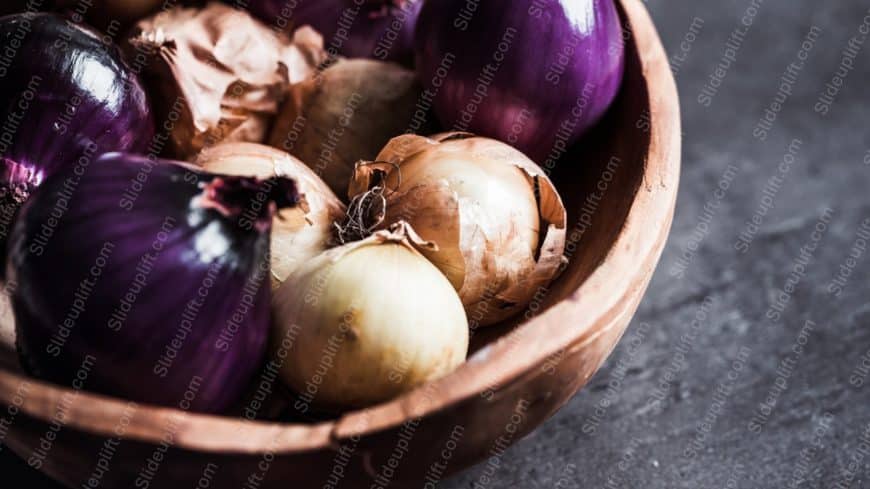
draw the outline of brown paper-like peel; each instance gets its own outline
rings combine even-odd
[[[566,237],[566,210],[554,186],[543,170],[515,149],[497,141],[476,137],[472,134],[455,132],[438,134],[430,138],[414,135],[403,135],[392,139],[378,155],[375,162],[357,163],[349,189],[351,198],[378,185],[386,185],[386,211],[380,226],[387,226],[400,220],[408,221],[426,239],[438,244],[438,251],[420,251],[450,279],[462,299],[472,327],[493,324],[519,312],[557,276],[566,260],[563,255]],[[436,149],[441,144],[468,146],[468,151],[513,165],[521,172],[535,196],[539,220],[538,243],[534,253],[523,247],[493,241],[493,226],[511,226],[511,223],[496,223],[474,213],[479,211],[473,203],[465,200],[445,181],[432,181],[417,185],[400,183],[402,166],[423,152]],[[397,189],[389,189],[391,181]],[[516,265],[514,270],[504,264]]]
[[[125,47],[131,60],[144,58],[148,61],[142,64],[143,75],[153,100],[159,101],[155,108],[163,130],[169,130],[170,154],[186,160],[203,148],[221,141],[263,142],[285,94],[286,86],[307,79],[327,57],[321,36],[309,27],[298,29],[292,39],[276,32],[244,12],[213,1],[202,9],[176,7],[156,14],[137,23]]]

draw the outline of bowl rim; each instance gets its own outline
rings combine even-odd
[[[380,405],[349,412],[334,420],[310,424],[272,422],[187,412],[172,408],[139,404],[122,438],[157,445],[164,439],[167,426],[174,426],[173,447],[212,453],[263,454],[265,446],[272,454],[288,454],[329,448],[346,439],[371,435],[401,425],[409,420],[433,414],[470,399],[496,385],[504,387],[534,373],[546,359],[563,351],[574,352],[609,330],[592,328],[596,323],[618,324],[613,318],[632,314],[663,249],[673,216],[680,170],[680,131],[679,104],[674,79],[663,47],[648,12],[640,0],[619,0],[640,60],[640,66],[648,86],[656,88],[648,92],[651,118],[649,150],[644,165],[643,176],[621,230],[603,259],[585,281],[567,297],[473,355],[453,373]],[[117,420],[129,415],[130,401],[49,384],[0,367],[0,404],[15,405],[30,418],[51,420],[62,403],[66,404],[66,427],[100,437],[116,437]],[[23,383],[29,387],[21,403],[15,398]],[[74,395],[78,402],[68,402],[69,395]],[[623,294],[611,294],[612,290],[622,290]],[[491,356],[503,361],[486,361]],[[650,233],[648,229],[660,229],[659,233]]]

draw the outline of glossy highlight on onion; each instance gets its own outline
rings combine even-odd
[[[67,385],[84,358],[94,357],[87,389],[141,402],[173,406],[184,400],[193,411],[222,412],[239,399],[264,358],[269,326],[269,234],[273,217],[279,209],[295,205],[299,199],[293,180],[277,177],[265,180],[208,174],[190,165],[116,153],[103,156],[80,173],[78,166],[61,169],[39,186],[21,210],[9,242],[8,277],[18,285],[12,298],[17,330],[17,342],[23,366],[38,377]],[[193,381],[198,385],[195,399],[183,398]]]
[[[5,46],[0,56],[0,181],[0,196],[4,217],[0,226],[0,236],[6,237],[12,214],[33,188],[54,172],[84,160],[93,160],[103,153],[111,151],[143,152],[151,142],[154,124],[144,91],[137,76],[124,61],[118,48],[111,44],[106,44],[97,32],[53,14],[39,13],[23,13],[0,18],[0,45]]]
[[[496,0],[440,0],[426,2],[419,17],[415,38],[416,65],[421,80],[429,91],[438,92],[433,105],[441,123],[450,130],[471,132],[510,143],[549,171],[569,146],[601,118],[617,94],[624,70],[624,43],[620,19],[613,0],[523,0],[507,2]],[[449,61],[450,70],[443,70],[445,60]]]

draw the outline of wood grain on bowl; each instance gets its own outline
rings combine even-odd
[[[625,79],[620,96],[598,127],[565,156],[552,175],[569,211],[568,266],[549,290],[540,292],[526,314],[511,322],[476,332],[470,360],[451,375],[385,404],[345,414],[337,420],[307,424],[267,422],[194,414],[172,409],[132,405],[122,400],[71,390],[30,379],[11,367],[0,370],[0,402],[15,408],[2,411],[7,419],[14,413],[3,441],[14,451],[69,487],[80,487],[98,473],[101,488],[194,487],[206,476],[212,488],[359,487],[419,487],[426,481],[437,480],[502,451],[549,417],[588,381],[614,347],[634,313],[656,266],[670,227],[677,190],[680,155],[680,128],[678,100],[668,61],[649,16],[639,0],[621,0],[621,12],[633,35],[627,42]]]

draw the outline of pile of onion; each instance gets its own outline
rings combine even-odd
[[[162,3],[157,0],[54,0],[47,7],[67,9],[73,20],[50,14],[22,14],[0,18],[0,45],[8,47],[0,64],[0,117],[9,122],[0,127],[0,254],[4,296],[0,312],[11,310],[15,320],[0,323],[0,349],[15,341],[22,368],[40,378],[68,386],[88,364],[87,389],[135,401],[223,414],[237,406],[269,356],[281,380],[299,397],[295,409],[364,407],[385,401],[453,372],[465,360],[473,330],[533,311],[565,264],[566,209],[548,174],[563,153],[601,118],[615,99],[624,70],[623,34],[614,0],[497,1],[493,0],[235,0]],[[135,23],[120,50],[110,29]],[[77,23],[85,18],[107,27],[104,34]]]
[[[350,207],[364,210],[351,214],[360,217],[349,225],[359,230],[385,227],[404,219],[425,239],[437,245],[437,249],[421,250],[448,278],[459,293],[472,327],[489,325],[518,313],[556,277],[562,266],[566,231],[566,210],[554,186],[543,170],[519,151],[501,142],[464,133],[445,133],[428,138],[410,135],[396,137],[378,154],[375,162],[362,162],[357,165],[349,193],[354,199]]]

